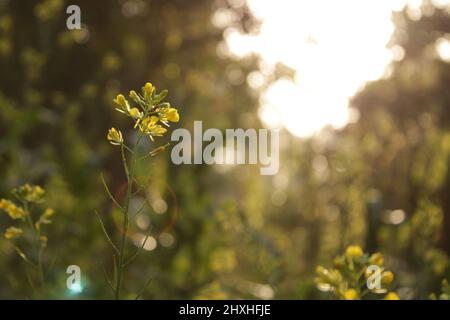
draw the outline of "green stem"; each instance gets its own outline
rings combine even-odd
[[[36,252],[37,258],[37,262],[38,274],[41,285],[42,293],[42,297],[43,295],[44,297],[46,288],[45,287],[45,280],[42,260],[43,250],[42,246],[40,244],[40,231],[36,229],[31,217],[31,213],[27,202],[23,202],[26,213],[26,219],[30,228],[33,233],[35,238],[35,242],[34,244]]]
[[[119,251],[119,256],[117,270],[118,271],[116,284],[115,295],[116,300],[120,299],[120,295],[122,286],[123,275],[124,269],[124,262],[125,252],[129,222],[129,206],[131,198],[132,192],[132,188],[135,166],[136,160],[136,156],[137,148],[142,137],[142,135],[139,135],[131,153],[131,165],[129,169],[125,155],[125,148],[123,144],[121,146],[121,151],[123,164],[127,179],[127,191],[125,199],[125,203],[123,207],[123,221],[122,236]]]

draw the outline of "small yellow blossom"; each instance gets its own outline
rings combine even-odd
[[[358,299],[358,294],[356,290],[354,289],[349,289],[344,292],[344,296],[345,300],[354,300]]]
[[[141,121],[140,127],[141,131],[151,136],[162,136],[167,130],[160,125],[158,124],[159,118],[155,116],[151,116],[146,118]]]
[[[114,128],[110,128],[112,129],[109,129],[107,136],[108,141],[112,144],[115,145],[120,145],[124,142],[123,141],[122,133]]]
[[[9,227],[4,234],[5,238],[9,240],[18,238],[23,234],[23,230],[19,228],[13,227]]]
[[[373,254],[372,254],[369,259],[369,263],[373,265],[382,266],[384,263],[384,259],[382,254],[378,252]]]
[[[384,298],[384,300],[400,300],[399,296],[394,292],[389,292],[389,294],[388,292]]]
[[[47,218],[48,218],[54,215],[54,209],[50,208],[48,208],[45,210],[43,215]]]
[[[0,209],[2,209],[13,219],[22,219],[26,216],[26,212],[20,207],[16,206],[12,201],[4,199],[0,199]]]
[[[54,210],[51,208],[47,208],[44,212],[40,217],[38,221],[35,223],[35,227],[37,230],[41,230],[40,229],[41,224],[49,224],[53,221],[50,220],[50,217],[54,215]]]
[[[34,186],[29,185],[31,184],[26,184],[22,186],[14,190],[14,191],[19,197],[28,202],[35,203],[36,203],[40,202],[43,198],[45,194],[45,190],[41,187],[36,185]]]
[[[394,278],[394,274],[390,271],[384,271],[381,276],[381,283],[385,285],[391,284]]]
[[[162,111],[159,115],[159,116],[162,122],[163,121],[168,122],[166,121],[174,122],[178,122],[179,120],[179,116],[178,112],[175,108],[171,108],[171,107]]]
[[[354,245],[352,246],[350,246],[347,248],[345,253],[347,257],[361,257],[363,255],[363,251],[362,251],[361,247]]]

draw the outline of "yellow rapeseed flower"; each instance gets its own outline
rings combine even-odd
[[[19,228],[13,227],[9,227],[4,234],[5,238],[9,240],[18,238],[23,234],[23,230]]]
[[[388,292],[384,298],[384,300],[400,300],[399,296],[394,292],[389,292],[389,294]]]
[[[384,263],[384,258],[382,254],[378,252],[373,254],[372,254],[369,259],[369,263],[373,265],[382,266]]]
[[[355,289],[349,289],[344,292],[344,299],[347,300],[357,300],[359,298],[358,293]]]
[[[4,199],[0,199],[0,209],[2,209],[13,219],[22,219],[26,216],[26,212],[20,207],[16,206],[12,201]]]
[[[44,212],[40,217],[39,219],[35,224],[35,228],[38,230],[40,230],[41,224],[49,224],[53,221],[50,220],[50,217],[54,215],[54,210],[51,208],[47,208]]]
[[[167,130],[160,125],[158,124],[159,118],[155,116],[151,116],[146,118],[141,121],[140,128],[142,132],[151,136],[162,136]]]
[[[345,253],[347,257],[361,257],[363,255],[363,251],[362,251],[361,247],[360,247],[356,245],[352,245],[347,248]]]
[[[170,108],[165,109],[159,113],[159,116],[161,120],[167,122],[167,121],[174,122],[178,122],[179,120],[179,116],[178,111],[174,108],[168,107]]]
[[[114,128],[110,128],[112,129],[109,129],[107,136],[108,141],[112,144],[115,145],[120,145],[124,142],[123,141],[122,133]]]
[[[154,136],[155,137],[164,135],[168,130],[164,127],[169,127],[169,122],[179,122],[180,118],[177,109],[170,106],[170,103],[163,101],[167,94],[167,90],[162,91],[156,95],[156,88],[148,81],[142,88],[142,96],[132,89],[129,93],[129,96],[138,106],[130,108],[130,105],[124,96],[125,95],[119,94],[114,101],[119,107],[116,110],[130,117],[134,123],[134,128],[138,128],[142,133],[148,136],[152,141]],[[123,143],[123,139],[121,133],[112,127],[109,131],[107,136],[110,143],[117,145]]]
[[[381,276],[381,283],[385,285],[391,284],[394,278],[394,274],[390,271],[384,271]]]
[[[37,185],[31,186],[30,184],[26,184],[14,190],[18,196],[27,202],[36,203],[40,202],[43,198],[45,194],[45,190],[41,187]]]
[[[54,209],[50,208],[48,208],[45,210],[43,215],[47,218],[48,218],[54,215]]]

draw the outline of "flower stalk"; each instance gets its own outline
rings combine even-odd
[[[134,124],[133,128],[137,130],[137,137],[132,147],[128,147],[125,143],[121,131],[114,128],[109,129],[107,136],[108,141],[113,145],[120,147],[120,152],[127,183],[127,189],[122,205],[112,195],[102,176],[102,182],[108,195],[116,206],[120,208],[122,215],[122,226],[119,246],[115,245],[106,231],[103,222],[100,220],[104,233],[118,256],[118,259],[114,259],[115,274],[113,283],[106,279],[113,291],[115,299],[121,299],[126,266],[140,254],[140,249],[132,255],[132,259],[126,259],[127,240],[129,235],[130,211],[130,202],[133,196],[133,185],[136,180],[135,171],[137,162],[142,160],[149,156],[154,156],[165,149],[168,145],[160,146],[149,152],[144,156],[139,156],[138,152],[140,143],[144,137],[148,137],[153,143],[156,137],[162,137],[166,132],[170,122],[179,122],[179,115],[177,109],[173,108],[168,102],[162,102],[167,95],[167,90],[164,90],[157,94],[156,89],[151,83],[147,83],[142,89],[142,94],[138,94],[134,90],[130,91],[129,96],[136,105],[132,107],[130,103],[121,93],[113,101],[117,106],[115,110],[129,117]],[[142,293],[145,287],[139,291],[138,298]],[[148,236],[144,240],[142,247],[144,246]],[[127,157],[127,151],[130,155],[129,160]]]

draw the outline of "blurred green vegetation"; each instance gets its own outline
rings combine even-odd
[[[439,295],[443,278],[450,278],[450,108],[450,66],[435,54],[435,41],[450,32],[449,12],[428,6],[428,13],[419,20],[412,19],[403,11],[394,17],[397,28],[391,44],[403,47],[404,58],[391,64],[389,74],[381,80],[367,84],[351,101],[351,107],[359,113],[359,120],[338,131],[327,129],[314,138],[300,140],[283,131],[281,135],[281,167],[277,176],[260,176],[257,166],[224,167],[201,165],[173,166],[169,151],[141,164],[137,171],[149,184],[147,197],[153,208],[138,216],[131,226],[138,243],[150,222],[153,227],[151,245],[131,267],[124,282],[124,290],[132,296],[151,275],[153,280],[143,295],[144,299],[208,298],[283,298],[287,299],[326,298],[331,296],[316,290],[314,282],[316,264],[325,264],[351,244],[360,244],[367,253],[382,251],[386,266],[396,274],[393,287],[402,299],[427,298],[434,292]],[[111,299],[102,269],[112,273],[113,263],[109,248],[94,213],[96,209],[118,240],[117,214],[101,186],[100,171],[104,174],[115,195],[123,197],[125,178],[121,170],[121,160],[107,142],[106,133],[113,123],[125,129],[128,123],[114,111],[112,100],[116,95],[151,81],[160,89],[169,89],[172,104],[180,111],[181,122],[173,127],[192,128],[193,120],[203,120],[204,127],[227,128],[261,128],[257,114],[259,93],[251,89],[245,80],[249,73],[259,69],[259,57],[236,58],[225,53],[223,30],[211,25],[211,16],[220,7],[236,12],[232,26],[245,33],[257,32],[258,24],[245,5],[232,5],[225,0],[79,1],[74,3],[60,0],[28,1],[2,1],[0,5],[0,198],[11,198],[10,190],[27,182],[44,186],[46,190],[46,204],[54,209],[53,223],[47,228],[48,242],[46,262],[53,266],[46,275],[49,298]],[[31,298],[22,262],[10,242],[1,237],[0,242],[0,298]],[[75,296],[66,289],[66,267],[77,264],[82,270],[83,291]],[[77,31],[67,31],[65,7],[76,3],[81,7],[83,28]],[[266,83],[291,75],[281,67]],[[7,215],[0,214],[0,230],[2,235],[10,223]],[[128,125],[125,136],[133,135],[132,127]]]

